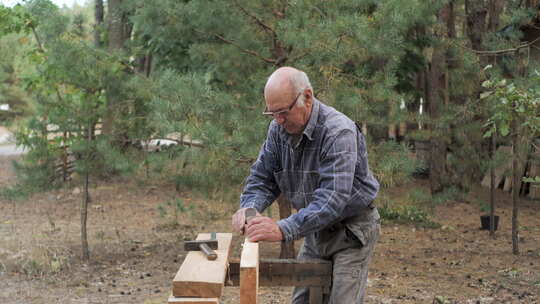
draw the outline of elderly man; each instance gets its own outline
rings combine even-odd
[[[291,67],[281,67],[269,77],[264,90],[266,108],[263,114],[274,117],[269,127],[266,139],[247,179],[241,198],[240,209],[233,215],[232,224],[235,231],[244,231],[251,241],[287,241],[305,238],[297,259],[319,258],[333,261],[333,276],[331,292],[325,303],[363,303],[369,263],[380,232],[379,215],[373,203],[380,186],[369,170],[366,145],[363,136],[353,121],[333,108],[324,104],[315,98],[307,74]],[[260,215],[280,194],[284,194],[298,212],[277,222],[270,218]],[[308,303],[309,288],[295,288],[292,303]],[[245,210],[249,207],[255,208],[260,213],[245,225]]]

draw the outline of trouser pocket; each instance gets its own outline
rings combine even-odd
[[[362,244],[355,234],[351,231],[344,225],[339,223],[328,228],[324,229],[318,233],[318,238],[317,243],[320,255],[324,258],[328,258],[332,256],[336,253],[349,248],[358,248],[362,247]]]

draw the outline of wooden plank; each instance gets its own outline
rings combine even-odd
[[[532,154],[529,160],[530,164],[530,169],[528,175],[530,177],[540,176],[540,151],[539,151],[534,154]],[[540,185],[536,184],[530,184],[529,189],[529,195],[528,193],[529,198],[534,199],[540,199]]]
[[[216,252],[218,256],[216,260],[211,261],[207,259],[203,252],[199,251],[192,251],[188,253],[178,272],[173,280],[173,297],[180,297],[215,298],[220,298],[225,280],[227,265],[231,249],[232,233],[217,233],[216,237],[218,241],[218,248]],[[210,233],[202,233],[198,235],[197,240],[210,239]]]
[[[171,295],[168,300],[168,304],[219,304],[219,300],[216,298],[202,298],[182,297],[174,297],[171,293]]]
[[[313,287],[330,287],[332,275],[332,262],[318,259],[306,260],[284,259],[260,259],[259,266],[259,286],[290,286]],[[238,259],[230,259],[227,286],[239,286],[240,263]]]
[[[322,287],[310,287],[309,290],[309,304],[322,304],[323,302],[323,292]]]
[[[532,184],[530,186],[529,194],[529,198],[536,200],[540,200],[540,185],[536,185]]]
[[[240,304],[256,304],[258,303],[257,299],[259,282],[259,243],[251,242],[246,238],[242,250],[240,264]]]
[[[295,258],[295,254],[294,241],[286,241],[288,242],[282,241],[280,248],[280,259],[290,259]],[[280,219],[287,218],[291,215],[292,212],[290,203],[285,196],[285,195],[281,194],[278,199],[279,213]]]
[[[512,176],[505,176],[504,178],[503,191],[507,192],[511,191],[512,187]]]

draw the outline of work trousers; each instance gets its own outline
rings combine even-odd
[[[332,284],[330,294],[323,297],[323,304],[359,304],[363,303],[367,283],[368,269],[373,253],[375,245],[379,237],[380,231],[380,218],[376,208],[368,208],[361,215],[348,219],[316,233],[306,236],[303,244],[298,255],[299,260],[311,259],[315,258],[329,260],[333,262]],[[309,304],[309,288],[303,287],[296,287],[293,293],[292,304]]]

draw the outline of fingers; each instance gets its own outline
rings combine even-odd
[[[260,224],[256,225],[252,225],[250,229],[246,229],[246,236],[251,242],[255,242],[267,239],[269,235],[268,234],[269,232],[267,228],[267,225],[263,225]]]
[[[260,217],[255,217],[251,219],[245,227],[245,231],[247,236],[252,236],[256,233],[260,233],[264,232],[268,225],[266,223],[268,218],[263,217],[259,216]]]
[[[248,228],[253,225],[259,224],[264,222],[268,220],[266,219],[268,219],[272,220],[270,218],[261,216],[260,214],[257,214],[257,216],[253,217],[247,221],[246,228]]]
[[[246,225],[246,234],[249,240],[253,242],[260,241],[279,241],[283,239],[282,233],[279,227],[275,221],[271,218],[262,216],[258,216],[249,221],[248,225]]]
[[[232,218],[232,223],[233,231],[241,233],[245,223],[245,208],[241,208],[236,212],[235,213]]]

